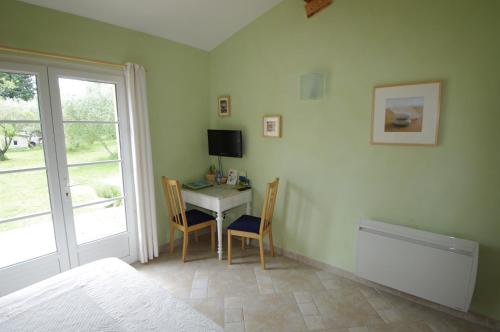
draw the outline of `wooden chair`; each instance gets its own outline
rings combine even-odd
[[[259,241],[260,253],[260,258],[261,268],[265,270],[264,248],[263,241],[264,237],[268,232],[269,236],[270,252],[271,256],[274,256],[274,248],[272,234],[272,220],[276,199],[279,181],[278,177],[272,182],[267,184],[266,193],[261,218],[248,215],[243,215],[227,227],[228,245],[228,265],[231,265],[232,259],[232,236],[240,236],[242,243],[242,249],[244,249],[244,239],[247,238],[256,239]]]
[[[181,192],[181,187],[179,181],[167,178],[168,177],[162,177],[163,187],[167,206],[169,214],[170,238],[170,253],[174,253],[174,234],[175,230],[183,231],[182,261],[185,262],[189,238],[188,237],[189,233],[195,232],[195,240],[198,242],[197,231],[210,226],[211,236],[211,249],[212,253],[215,253],[215,230],[216,222],[213,216],[198,210],[192,210],[186,211],[184,201]]]

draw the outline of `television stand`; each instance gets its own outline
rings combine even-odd
[[[219,155],[218,158],[218,169],[220,173],[221,178],[223,176],[222,161],[222,156]]]

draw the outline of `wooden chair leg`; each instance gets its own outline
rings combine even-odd
[[[272,233],[272,228],[270,225],[269,232],[269,238],[270,250],[270,254],[273,258],[275,254],[274,250],[274,247]]]
[[[213,222],[211,225],[211,249],[212,253],[215,253],[215,225]]]
[[[184,263],[187,255],[188,242],[189,240],[187,229],[184,233],[183,238],[183,242],[182,259]]]
[[[245,238],[243,237],[241,237],[241,250],[244,251],[245,249]]]
[[[264,270],[265,270],[265,266],[264,251],[264,245],[263,238],[261,235],[259,238],[260,256],[261,269]]]
[[[170,244],[169,242],[170,248],[170,253],[172,254],[174,251],[174,234],[175,230],[174,226],[170,225]]]
[[[198,243],[199,242],[198,231],[195,231],[194,234],[194,238],[196,243]]]
[[[229,230],[227,231],[228,241],[228,265],[231,265],[232,261],[232,238],[231,231]]]

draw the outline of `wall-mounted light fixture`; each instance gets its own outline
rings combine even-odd
[[[300,100],[318,100],[323,98],[325,93],[326,79],[326,75],[323,73],[309,73],[300,76]]]

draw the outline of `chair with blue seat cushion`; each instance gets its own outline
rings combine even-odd
[[[163,187],[167,206],[169,214],[170,236],[170,253],[174,253],[174,234],[175,230],[183,231],[183,240],[182,259],[185,263],[189,238],[189,233],[194,232],[195,234],[195,239],[197,242],[197,231],[210,226],[211,232],[211,250],[214,255],[215,251],[215,228],[216,222],[213,216],[198,210],[192,210],[186,211],[182,195],[179,181],[167,178],[168,177],[162,177]]]
[[[230,230],[235,230],[254,233],[259,234],[260,228],[261,218],[249,215],[244,215],[240,217],[230,225],[227,229]]]
[[[274,248],[272,234],[272,221],[276,199],[279,181],[278,177],[275,181],[267,184],[266,192],[261,218],[248,215],[243,215],[227,227],[228,243],[228,265],[231,265],[232,261],[232,236],[239,236],[242,240],[242,250],[244,247],[244,238],[251,238],[259,240],[260,256],[261,268],[265,270],[265,265],[263,239],[266,234],[269,234],[270,255],[274,257]]]
[[[194,209],[193,210],[185,211],[187,222],[188,227],[194,226],[211,220],[214,220],[214,217],[204,212]]]

